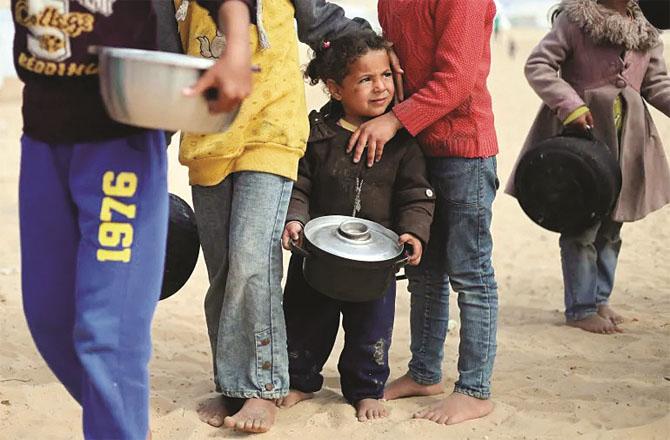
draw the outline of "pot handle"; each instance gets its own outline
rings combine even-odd
[[[395,262],[395,272],[397,272],[406,265],[409,260],[411,253],[411,246],[407,245],[404,246],[404,250],[402,254],[402,258]],[[396,275],[396,280],[404,280],[408,278],[405,273],[400,275]]]
[[[586,139],[592,141],[596,141],[595,135],[593,131],[593,127],[587,125],[587,128],[584,132],[583,130],[564,127],[560,134],[563,136],[568,136],[581,138]]]
[[[407,252],[403,252],[403,257],[399,260],[395,262],[396,273],[398,271],[406,265],[409,260],[410,256]]]
[[[290,240],[289,244],[290,250],[293,253],[301,257],[306,258],[310,258],[311,254],[303,248],[299,246],[295,240]]]

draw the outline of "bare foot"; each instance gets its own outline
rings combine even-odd
[[[437,403],[418,412],[413,415],[414,418],[424,419],[432,421],[439,424],[451,425],[478,418],[483,417],[491,413],[494,407],[492,401],[480,399],[456,392],[452,392],[449,396]]]
[[[220,395],[219,396],[202,401],[198,406],[197,411],[200,420],[214,427],[221,427],[224,422],[224,418],[230,415],[225,405],[224,396]]]
[[[597,307],[597,313],[603,318],[611,321],[615,325],[621,324],[624,322],[624,318],[613,310],[608,304],[602,304]]]
[[[277,406],[273,400],[268,400],[256,398],[251,398],[247,400],[239,411],[233,415],[225,417],[224,421],[224,425],[229,428],[234,428],[237,430],[252,433],[258,433],[267,432],[274,423],[277,410]]]
[[[299,391],[300,390],[290,389],[288,395],[275,401],[276,405],[281,408],[289,408],[293,406],[302,401],[311,399],[314,397],[314,393],[307,393]]]
[[[405,397],[418,396],[427,396],[439,394],[444,392],[443,386],[441,382],[437,384],[429,385],[422,385],[414,381],[409,374],[406,374],[395,380],[388,385],[385,390],[384,395],[384,400],[392,400]]]
[[[597,314],[594,314],[580,320],[572,321],[567,321],[567,325],[575,327],[590,332],[604,334],[611,334],[624,332],[618,326],[608,319],[606,319]]]
[[[355,405],[357,412],[357,417],[358,421],[363,422],[383,418],[388,416],[388,411],[384,405],[383,406],[380,400],[367,398],[368,399],[363,399],[357,402]]]

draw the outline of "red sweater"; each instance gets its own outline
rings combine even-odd
[[[416,136],[426,155],[436,157],[488,157],[497,154],[498,150],[491,99],[486,84],[491,62],[490,39],[496,10],[494,0],[378,0],[379,19],[386,38],[391,41],[404,69],[405,93],[409,98],[394,107],[393,112],[412,135]]]

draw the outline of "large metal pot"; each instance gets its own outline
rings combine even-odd
[[[515,193],[524,212],[537,224],[551,231],[572,234],[579,233],[611,214],[619,195],[622,182],[621,170],[617,161],[607,145],[596,139],[590,131],[586,133],[566,133],[542,141],[525,153],[519,162],[515,176]]]
[[[239,111],[239,107],[229,113],[209,114],[206,96],[184,96],[183,90],[187,87],[194,85],[202,74],[214,64],[213,60],[172,53],[134,49],[104,47],[98,46],[90,49],[99,56],[99,73],[101,94],[108,113],[112,119],[122,123],[143,127],[171,131],[185,131],[195,133],[213,133],[225,131],[231,124]]]
[[[398,235],[379,224],[365,219],[335,215],[319,217],[305,224],[302,247],[293,242],[292,251],[304,257],[303,274],[308,284],[321,293],[335,299],[352,302],[372,301],[383,296],[389,287],[391,282],[395,282],[395,274],[408,260],[404,247],[400,245]]]
[[[169,193],[169,217],[163,280],[160,299],[165,299],[175,294],[183,287],[190,277],[197,263],[200,246],[195,214],[187,202],[174,194]]]

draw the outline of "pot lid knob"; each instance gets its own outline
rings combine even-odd
[[[369,229],[367,225],[362,222],[354,220],[349,220],[341,223],[338,227],[337,231],[339,235],[343,237],[351,240],[360,241],[365,241],[371,239],[371,234]]]

